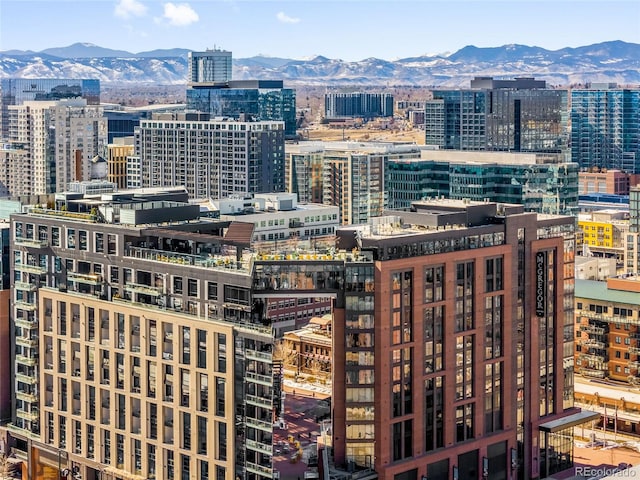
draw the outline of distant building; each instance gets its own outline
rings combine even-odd
[[[286,172],[287,186],[292,193],[298,193],[300,201],[311,201],[309,195],[316,199],[317,192],[322,191],[322,204],[340,206],[340,220],[342,224],[354,224],[365,223],[372,217],[379,216],[388,205],[387,180],[387,164],[394,159],[420,158],[420,148],[414,144],[395,144],[380,142],[305,142],[286,146]]]
[[[579,213],[578,218],[576,236],[576,247],[578,252],[582,251],[586,256],[596,256],[606,258],[614,258],[622,267],[625,259],[625,251],[629,229],[629,213],[617,210],[608,210],[604,209],[588,213]]]
[[[5,78],[0,80],[0,121],[1,129],[0,138],[7,138],[9,130],[8,117],[8,107],[12,105],[20,105],[27,101],[41,100],[53,101],[57,100],[81,97],[85,99],[88,105],[100,105],[100,81],[96,79],[45,79]]]
[[[560,154],[513,153],[499,152],[468,152],[421,149],[421,159],[389,159],[387,172],[389,208],[409,208],[412,202],[427,198],[443,197],[452,199],[523,204],[526,211],[573,215],[578,211],[578,168],[576,164],[562,162],[564,157]]]
[[[325,93],[325,118],[329,119],[347,117],[362,117],[367,119],[378,117],[392,117],[394,112],[394,98],[392,94],[378,93],[352,92],[354,93]]]
[[[571,151],[572,161],[577,163],[584,169],[595,167],[602,169],[617,169],[629,173],[640,174],[640,88],[630,89],[619,88],[614,84],[593,84],[587,89],[572,89],[571,94]]]
[[[329,383],[331,379],[332,346],[331,323],[332,319],[330,314],[324,317],[315,317],[310,319],[307,325],[302,328],[285,333],[283,337],[283,347],[285,354],[285,358],[290,360],[289,364],[284,366],[295,370],[296,374],[310,374],[324,382]]]
[[[128,137],[118,137],[114,138],[113,143],[108,143],[106,150],[106,156],[108,171],[107,179],[117,185],[119,189],[123,189],[127,188],[127,158],[134,155],[134,136]]]
[[[6,372],[0,376],[0,424],[11,419],[11,394],[12,390],[11,379],[11,375],[5,373],[10,371],[11,371],[11,337],[10,314],[11,295],[10,284],[11,283],[9,254],[10,244],[10,224],[4,221],[0,221],[0,372]]]
[[[253,233],[252,245],[258,249],[262,246],[269,249],[276,245],[291,241],[316,241],[320,243],[323,237],[333,236],[339,224],[339,208],[335,206],[309,203],[298,203],[296,194],[290,193],[275,193],[273,194],[256,194],[247,199],[240,196],[212,201],[219,210],[219,219],[224,220],[234,220],[253,223],[255,227]]]
[[[568,157],[567,91],[547,89],[545,83],[531,78],[518,78],[511,80],[496,80],[490,77],[478,77],[471,81],[471,88],[456,90],[433,90],[433,100],[426,101],[425,116],[426,144],[456,150],[562,153]]]
[[[154,113],[179,113],[184,112],[185,104],[155,104],[138,107],[127,107],[106,105],[104,111],[104,115],[107,119],[108,129],[108,144],[115,143],[114,138],[133,136],[136,128],[142,119],[151,119]]]
[[[185,186],[191,198],[223,198],[238,194],[284,192],[284,123],[276,121],[252,122],[213,120],[206,114],[160,114],[149,120],[142,120],[135,136],[135,155],[128,158],[127,177],[129,187],[154,187]]]
[[[193,51],[188,53],[188,83],[202,83],[227,82],[232,79],[232,52],[217,49],[209,50],[199,52]]]
[[[624,172],[620,170],[611,170],[605,169],[601,170],[597,167],[586,171],[579,172],[579,194],[603,193],[615,195],[629,195],[630,187],[637,185],[640,181],[640,175]]]
[[[222,83],[206,83],[190,84],[186,90],[187,111],[201,112],[209,114],[213,117],[228,117],[243,121],[283,121],[285,125],[285,133],[287,137],[294,137],[296,133],[296,97],[294,89],[284,88],[282,80],[244,80],[240,81],[226,81]]]
[[[9,195],[36,195],[64,191],[70,181],[90,180],[92,160],[101,153],[106,143],[107,133],[107,123],[100,106],[87,104],[87,100],[80,98],[55,101],[26,101],[21,104],[8,107],[10,133],[9,138],[9,150],[4,150],[2,158],[5,163],[3,171],[8,173]]]

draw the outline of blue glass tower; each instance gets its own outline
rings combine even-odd
[[[223,83],[201,84],[191,84],[186,92],[187,110],[207,113],[214,117],[231,117],[237,119],[264,121],[285,121],[285,136],[290,137],[296,136],[296,101],[295,90],[283,87],[283,81],[263,80],[249,80],[247,81],[231,81]]]
[[[620,89],[613,85],[594,84],[587,90],[571,90],[571,149],[572,161],[579,164],[583,170],[595,167],[602,169],[617,169],[630,173],[640,173],[640,89]]]

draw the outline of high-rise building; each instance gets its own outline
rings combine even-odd
[[[232,52],[218,49],[209,49],[202,52],[195,52],[193,51],[188,53],[188,84],[228,82],[232,79]]]
[[[70,181],[90,180],[91,160],[101,153],[107,139],[107,125],[100,106],[87,104],[87,100],[79,98],[54,101],[25,101],[21,105],[8,106],[9,148],[4,151],[3,158],[5,164],[3,170],[8,177],[10,189],[8,195],[34,195],[65,191]]]
[[[27,453],[30,472],[55,476],[66,468],[92,480],[106,474],[115,478],[203,478],[265,480],[274,478],[274,422],[282,413],[282,363],[273,352],[274,336],[265,302],[272,298],[333,297],[331,464],[353,470],[372,468],[381,480],[421,478],[472,480],[480,478],[540,478],[572,467],[573,426],[594,417],[573,408],[573,303],[574,219],[526,213],[521,206],[443,200],[415,205],[412,212],[392,212],[365,225],[338,228],[335,248],[304,253],[298,249],[264,255],[249,252],[254,225],[199,217],[200,207],[186,203],[186,192],[140,191],[96,198],[73,194],[57,196],[55,211],[39,207],[11,217],[12,264],[16,273],[12,281],[13,381],[12,447]],[[321,453],[323,468],[328,465],[326,448]]]
[[[12,105],[20,105],[26,101],[39,100],[53,101],[57,100],[81,97],[85,99],[88,105],[100,105],[100,81],[96,79],[37,79],[15,78],[5,78],[0,80],[0,123],[2,127],[0,138],[6,138],[8,134],[8,107]]]
[[[186,110],[207,113],[214,117],[229,117],[238,120],[249,121],[253,120],[262,121],[285,121],[285,134],[289,137],[296,136],[296,97],[294,89],[284,88],[282,81],[274,80],[243,80],[214,84],[194,84],[189,86],[186,93],[187,105]]]
[[[11,293],[10,287],[11,283],[9,254],[10,246],[10,226],[8,222],[0,219],[0,371],[5,372],[11,371],[11,333],[10,315]],[[0,380],[0,423],[3,423],[11,419],[11,394],[12,390],[11,380],[11,376],[4,374]]]
[[[325,93],[325,117],[330,119],[360,117],[368,119],[378,117],[392,117],[394,110],[394,99],[393,95],[384,93],[368,93],[364,92],[342,93],[334,93]]]
[[[572,89],[571,94],[571,151],[572,161],[578,163],[583,170],[595,167],[602,169],[616,169],[635,174],[640,173],[640,88],[628,89],[619,88],[614,84],[593,84],[587,89]]]
[[[276,121],[255,122],[212,120],[206,114],[184,114],[180,115],[162,114],[151,120],[142,120],[135,136],[135,155],[128,163],[127,177],[129,186],[150,187],[184,186],[192,198],[225,198],[236,194],[284,192],[284,123]]]
[[[522,204],[526,211],[567,215],[575,215],[578,210],[578,167],[575,163],[563,162],[564,156],[559,154],[450,151],[446,150],[422,150],[420,159],[395,159],[388,162],[388,184],[389,208],[408,208],[412,202],[430,197],[443,197],[452,199]]]
[[[425,114],[426,144],[445,149],[525,152],[562,153],[568,157],[568,120],[567,90],[545,89],[545,82],[526,78],[517,78],[513,80],[495,80],[489,77],[481,77],[471,80],[471,89],[449,90],[433,90],[433,100],[426,101]]]
[[[420,158],[420,149],[416,145],[406,144],[347,142],[302,142],[298,144],[286,144],[286,174],[287,188],[293,193],[297,193],[301,201],[309,202],[318,201],[318,196],[322,195],[322,204],[340,206],[341,224],[365,223],[372,217],[381,215],[383,210],[388,207],[388,181],[387,164],[393,160]]]
[[[116,184],[119,189],[123,189],[127,188],[127,158],[133,156],[135,152],[134,147],[134,136],[129,137],[115,137],[112,143],[108,143],[106,150],[106,157],[108,172],[107,180]]]

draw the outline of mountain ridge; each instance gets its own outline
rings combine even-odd
[[[563,85],[594,82],[613,82],[623,85],[640,83],[640,44],[616,40],[584,46],[548,50],[541,47],[513,44],[496,47],[478,47],[470,44],[448,55],[425,55],[386,60],[373,57],[351,62],[317,55],[307,59],[291,59],[261,55],[234,59],[233,79],[282,79],[288,84],[343,85],[370,85],[467,86],[470,79],[476,76],[508,77],[531,76],[546,80],[551,85]],[[67,47],[51,48],[38,52],[14,50],[0,53],[0,78],[12,77],[33,78],[96,78],[105,83],[138,83],[177,84],[186,83],[188,48],[162,49],[136,53],[110,49],[87,43],[76,43]]]

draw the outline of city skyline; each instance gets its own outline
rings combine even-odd
[[[199,50],[216,47],[232,51],[235,59],[260,55],[301,59],[318,55],[351,61],[372,57],[391,59],[431,54],[452,53],[468,45],[486,47],[519,44],[554,50],[616,40],[639,43],[640,5],[632,1],[566,0],[552,3],[548,0],[507,2],[501,1],[457,0],[453,2],[369,0],[344,2],[288,1],[222,0],[179,2],[128,0],[92,1],[4,0],[0,6],[0,50],[41,50],[83,42],[133,53],[157,49],[180,48]],[[39,15],[24,15],[26,7]],[[95,19],[100,19],[100,28],[96,28]],[[376,28],[381,34],[369,35]],[[73,24],[73,29],[59,27]]]

